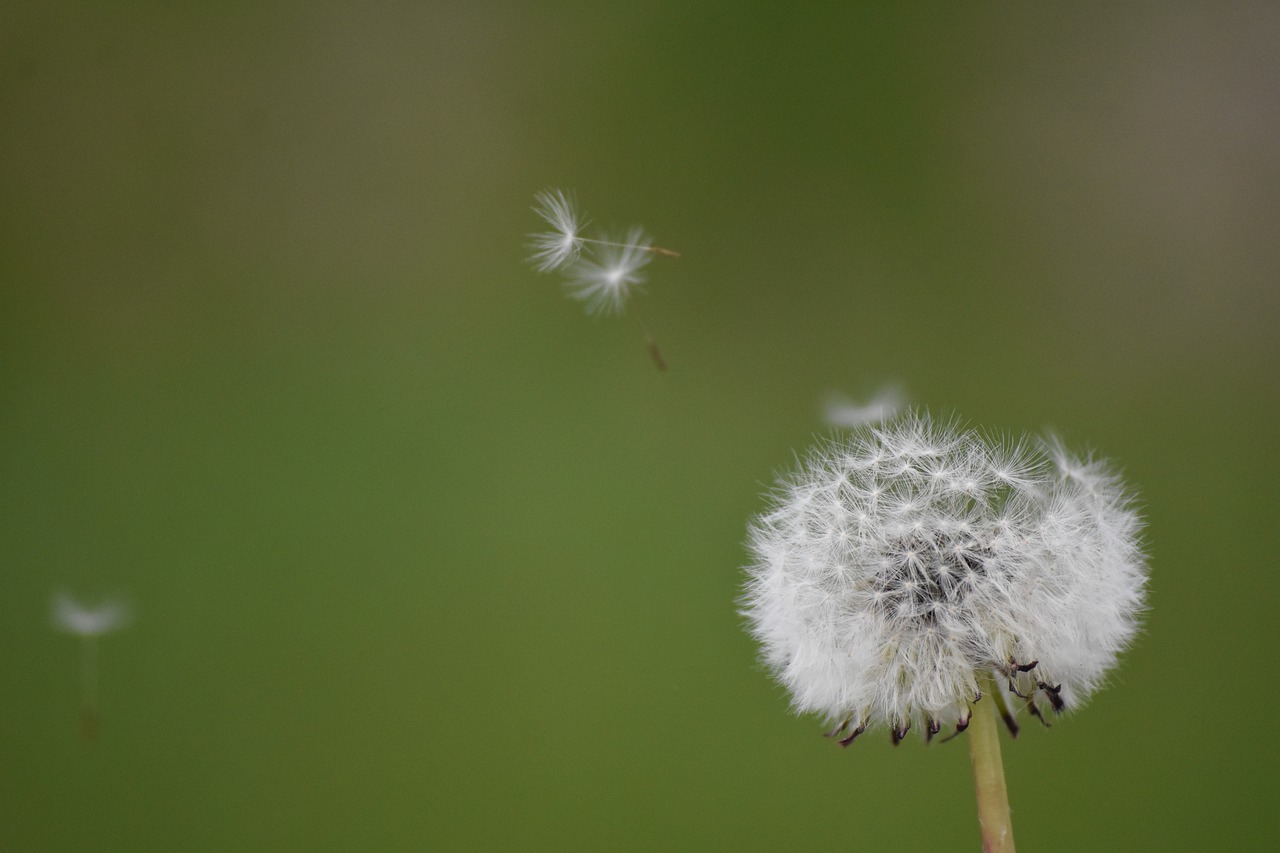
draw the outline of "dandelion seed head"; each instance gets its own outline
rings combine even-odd
[[[552,231],[529,234],[529,248],[533,251],[528,260],[540,271],[548,272],[568,266],[578,259],[584,242],[580,235],[587,221],[579,215],[571,198],[558,188],[535,193],[534,212],[549,224]]]
[[[1145,603],[1146,563],[1139,539],[1142,523],[1119,479],[1103,463],[1075,458],[1056,441],[1002,443],[917,413],[862,425],[811,450],[795,471],[779,480],[766,511],[752,522],[743,610],[768,666],[790,691],[797,711],[821,713],[836,722],[936,731],[938,721],[963,724],[983,680],[994,678],[1008,702],[1037,712],[1032,702],[1038,691],[1057,710],[1078,705],[1098,688],[1134,635]]]
[[[633,290],[638,288],[645,280],[640,271],[653,257],[647,248],[651,240],[641,227],[633,227],[620,239],[605,238],[596,259],[580,258],[568,271],[564,285],[567,295],[584,303],[586,311],[592,315],[617,314],[624,310]]]

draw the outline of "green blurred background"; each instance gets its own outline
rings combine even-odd
[[[841,751],[761,671],[735,608],[746,523],[774,475],[821,430],[820,401],[831,390],[860,397],[899,381],[915,402],[1008,432],[1053,429],[1118,461],[1143,496],[1154,572],[1147,631],[1085,711],[1004,745],[1016,832],[1024,850],[1257,850],[1279,844],[1276,818],[1276,426],[1279,413],[1280,15],[1275,5],[1090,4],[1061,9],[893,5],[328,3],[10,4],[0,16],[0,848],[7,850],[973,850],[979,845],[965,745],[870,739]],[[641,307],[672,368],[658,374],[630,317],[592,321],[523,260],[534,191],[571,188],[600,225],[642,223],[684,258],[655,261]],[[136,623],[101,643],[101,736],[91,745],[79,736],[78,643],[50,628],[49,597],[61,585],[81,595],[128,594]]]

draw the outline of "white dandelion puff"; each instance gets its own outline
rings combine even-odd
[[[648,239],[642,228],[634,227],[627,232],[623,242],[605,244],[599,253],[598,260],[581,259],[569,269],[564,285],[567,295],[584,303],[587,313],[595,316],[621,313],[629,302],[632,291],[639,288],[646,279],[640,270],[651,261],[652,255],[640,247]]]
[[[898,386],[887,386],[865,403],[859,403],[846,396],[838,394],[829,395],[824,406],[824,419],[829,427],[849,429],[886,420],[897,414],[906,405],[906,396]]]
[[[535,194],[535,206],[531,209],[551,226],[552,230],[529,235],[529,248],[534,251],[529,260],[540,272],[549,272],[566,266],[577,260],[584,242],[580,233],[587,221],[576,212],[572,199],[559,189],[543,190]]]
[[[751,559],[742,605],[765,662],[790,692],[796,711],[823,713],[845,745],[871,726],[887,727],[896,743],[914,726],[929,739],[946,723],[963,732],[981,693],[987,692],[1012,732],[1017,730],[1013,709],[1020,706],[1043,721],[1041,701],[1057,712],[1079,705],[1098,688],[1136,632],[1145,601],[1147,566],[1139,538],[1142,524],[1122,483],[1104,464],[1075,458],[1053,441],[996,443],[978,434],[911,414],[883,423],[866,423],[813,449],[797,470],[779,481],[768,509],[750,524]]]
[[[80,718],[82,735],[91,742],[96,739],[98,728],[98,704],[97,641],[99,637],[126,626],[132,620],[132,607],[128,602],[118,599],[104,601],[95,606],[83,605],[63,590],[54,594],[52,605],[52,622],[57,629],[81,637],[82,654],[81,673],[82,705]]]

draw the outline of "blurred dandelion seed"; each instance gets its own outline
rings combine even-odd
[[[838,394],[829,394],[824,407],[824,419],[829,427],[851,429],[867,424],[885,421],[897,414],[906,405],[906,396],[898,386],[887,386],[865,403],[858,403],[846,396]]]
[[[540,273],[564,269],[567,277],[563,285],[567,296],[583,303],[587,313],[595,317],[623,313],[629,306],[640,325],[651,357],[659,370],[666,370],[666,362],[632,300],[633,292],[641,292],[645,277],[641,271],[655,255],[676,258],[680,256],[678,252],[654,245],[642,227],[632,227],[619,239],[612,239],[610,234],[588,239],[581,234],[588,220],[576,210],[572,197],[560,189],[548,189],[535,194],[534,212],[551,226],[551,230],[529,235],[530,262]]]
[[[630,300],[632,289],[639,290],[646,278],[640,271],[652,260],[652,256],[637,244],[647,239],[645,232],[639,227],[633,227],[626,233],[625,242],[601,243],[604,247],[598,254],[598,260],[580,258],[568,271],[568,278],[564,283],[567,296],[584,303],[587,314],[594,316],[622,313]]]
[[[87,741],[95,741],[98,730],[98,708],[97,641],[99,637],[123,627],[132,620],[132,609],[128,603],[120,600],[107,600],[94,607],[84,606],[64,590],[54,594],[52,606],[53,625],[60,630],[80,637],[82,646],[81,686],[82,690],[81,731]]]

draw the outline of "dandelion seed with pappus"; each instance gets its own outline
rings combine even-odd
[[[581,236],[588,219],[577,211],[571,197],[557,188],[535,193],[534,212],[551,226],[552,230],[531,234],[529,238],[530,262],[540,273],[564,269],[567,277],[563,287],[569,297],[582,302],[589,315],[621,314],[631,303],[632,293],[638,290],[645,280],[640,271],[654,256],[679,257],[679,253],[654,245],[642,228],[633,227],[618,241],[605,235],[595,238]],[[665,370],[666,363],[635,308],[633,312],[642,327],[651,356],[659,368]]]
[[[652,255],[638,245],[648,239],[643,230],[637,227],[629,230],[626,235],[626,243],[606,244],[599,254],[599,260],[581,259],[568,270],[568,279],[563,283],[568,296],[584,303],[587,313],[594,316],[623,313],[634,289],[638,289],[646,279],[640,271],[652,260]]]
[[[82,691],[81,730],[86,740],[92,741],[96,739],[98,727],[97,689],[98,685],[97,662],[97,638],[127,625],[132,617],[132,607],[122,600],[107,600],[94,607],[81,604],[64,590],[54,595],[52,606],[52,620],[55,628],[80,637],[82,646],[81,685]]]
[[[556,270],[577,260],[584,241],[580,233],[586,222],[575,211],[573,203],[567,195],[558,189],[543,191],[535,194],[536,205],[532,209],[552,227],[552,231],[531,234],[529,247],[534,251],[529,260],[541,273]]]
[[[906,401],[905,394],[896,386],[886,386],[866,403],[858,403],[843,395],[832,394],[828,397],[824,410],[824,419],[829,427],[847,429],[887,420],[903,409]]]
[[[1105,464],[1073,456],[1054,440],[1001,441],[910,413],[882,423],[862,425],[811,450],[797,470],[779,480],[768,510],[752,521],[743,611],[769,668],[790,691],[796,711],[821,713],[835,726],[830,734],[845,746],[870,728],[886,728],[896,745],[914,728],[928,742],[946,726],[958,734],[968,729],[984,842],[989,850],[1013,850],[995,720],[998,714],[1016,736],[1018,708],[1040,718],[1080,706],[1098,687],[1139,628],[1148,570],[1139,537],[1142,523],[1125,488]]]

